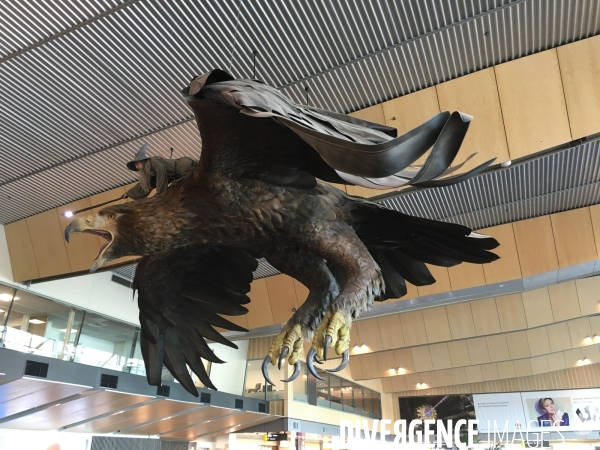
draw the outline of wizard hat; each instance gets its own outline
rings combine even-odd
[[[146,151],[148,147],[148,143],[145,143],[138,151],[132,160],[127,163],[127,167],[128,169],[134,171],[138,171],[135,167],[135,162],[140,161],[142,161],[149,158],[150,157],[146,156]]]

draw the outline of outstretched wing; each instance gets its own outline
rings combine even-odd
[[[222,315],[234,316],[246,314],[248,310],[242,305],[251,302],[247,296],[258,261],[244,250],[210,246],[191,246],[186,248],[142,258],[137,267],[133,288],[138,291],[138,303],[140,312],[141,338],[140,343],[149,384],[159,386],[163,364],[192,395],[199,396],[188,370],[188,366],[206,386],[216,390],[205,369],[202,360],[218,363],[223,363],[208,346],[206,339],[236,348],[237,346],[221,335],[214,327],[218,327],[229,330],[248,331],[226,319]]]
[[[351,117],[346,115],[295,104],[275,89],[258,81],[248,80],[237,80],[222,70],[215,70],[195,79],[182,93],[193,109],[202,135],[204,160],[216,170],[242,170],[245,176],[262,176],[278,184],[288,184],[298,181],[300,170],[327,181],[383,189],[409,184],[417,186],[439,186],[460,182],[484,170],[494,161],[488,161],[464,174],[438,179],[459,169],[462,165],[450,167],[459,150],[472,118],[460,112],[443,112],[416,128],[397,138],[395,129]],[[429,155],[422,166],[412,166],[415,162],[429,151]]]

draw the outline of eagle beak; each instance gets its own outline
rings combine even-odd
[[[74,233],[79,233],[88,228],[89,228],[85,222],[84,218],[83,217],[72,220],[65,229],[64,236],[66,241],[69,242],[70,236]]]

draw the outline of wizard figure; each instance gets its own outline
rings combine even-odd
[[[158,194],[165,191],[171,182],[180,178],[194,170],[197,162],[188,157],[184,157],[175,159],[167,159],[160,157],[150,157],[146,155],[148,144],[146,143],[141,147],[132,160],[127,163],[127,169],[139,172],[139,182],[126,192],[126,196],[132,199],[139,199],[147,197],[154,188]]]

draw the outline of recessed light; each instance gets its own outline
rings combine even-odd
[[[5,293],[0,293],[0,301],[4,301],[7,302],[12,300],[13,298],[13,296],[11,294]],[[19,300],[20,298],[18,297],[14,297],[14,301],[15,300]]]
[[[63,213],[63,216],[67,218],[69,218],[73,216],[73,212],[71,211],[67,211]]]
[[[30,318],[29,323],[34,324],[43,324],[47,322],[39,319],[37,319],[33,318],[35,319],[31,319]]]

